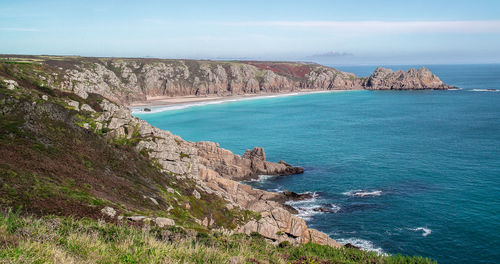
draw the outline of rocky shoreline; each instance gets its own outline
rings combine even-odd
[[[130,110],[124,106],[117,105],[107,100],[103,100],[100,105],[104,111],[97,120],[110,130],[106,136],[113,138],[131,138],[134,134],[141,137],[135,148],[138,152],[145,151],[149,153],[149,157],[159,163],[166,172],[172,174],[179,180],[190,180],[195,182],[197,188],[204,192],[216,195],[227,201],[230,208],[236,207],[260,213],[261,218],[249,222],[235,229],[235,231],[249,234],[255,232],[277,243],[288,241],[293,244],[312,242],[338,247],[342,245],[330,238],[325,234],[313,229],[308,228],[304,220],[292,214],[294,209],[282,203],[297,198],[297,194],[276,193],[255,189],[239,182],[257,178],[260,174],[273,175],[291,175],[305,172],[302,168],[292,166],[283,161],[276,163],[267,161],[262,147],[256,147],[247,151],[241,156],[219,147],[218,143],[208,142],[189,142],[166,131],[153,127],[146,122],[132,116]],[[199,219],[200,223],[210,228],[211,219]],[[67,102],[72,105],[76,102]]]

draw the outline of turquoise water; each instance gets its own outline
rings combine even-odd
[[[221,146],[239,154],[254,146],[263,146],[270,161],[282,159],[306,169],[304,174],[284,177],[264,178],[260,181],[249,183],[257,187],[272,190],[291,190],[297,192],[315,192],[317,198],[298,204],[293,204],[310,225],[343,242],[350,242],[368,249],[391,254],[399,253],[432,257],[442,263],[500,263],[500,92],[476,91],[472,89],[500,89],[500,65],[459,65],[455,66],[428,66],[431,70],[448,83],[465,89],[456,91],[362,91],[315,94],[242,101],[147,114],[135,114],[158,127],[170,130],[188,140],[196,141],[207,140],[219,142]],[[368,75],[374,67],[339,67],[360,75]],[[331,213],[317,213],[311,209],[320,206],[329,207]]]

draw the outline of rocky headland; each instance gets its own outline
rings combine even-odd
[[[85,193],[101,201],[87,204],[83,201],[74,202],[69,210],[59,210],[58,206],[64,209],[70,199],[34,201],[20,194],[11,200],[0,200],[2,206],[23,206],[34,211],[105,218],[111,221],[130,221],[140,223],[154,223],[159,226],[179,225],[249,234],[257,233],[275,243],[287,242],[295,245],[310,242],[337,247],[343,246],[322,232],[307,227],[306,222],[293,214],[294,210],[282,203],[288,200],[309,198],[292,192],[276,193],[256,189],[240,182],[256,178],[260,175],[289,175],[303,173],[303,169],[284,162],[271,162],[266,160],[264,149],[259,147],[248,150],[241,156],[219,147],[215,142],[189,142],[167,131],[161,130],[133,116],[127,104],[157,96],[194,96],[280,93],[303,90],[386,89],[446,89],[451,88],[425,68],[394,72],[380,67],[367,79],[316,64],[279,62],[233,62],[145,59],[92,58],[37,56],[4,56],[0,71],[2,130],[2,146],[27,145],[23,151],[10,147],[2,147],[3,167],[16,174],[26,173],[48,175],[51,185],[66,184],[66,178],[81,175],[71,180],[81,186],[86,186]],[[89,153],[101,153],[99,157],[78,154],[76,159],[82,159],[72,168],[63,167],[76,161],[68,157],[71,144],[81,145]],[[41,164],[55,164],[62,167],[60,171],[38,165],[32,167],[34,156],[38,161],[48,159]],[[61,154],[66,152],[65,159],[58,159],[55,153]],[[33,153],[33,157],[28,157],[22,152]],[[22,167],[24,172],[14,170]],[[44,157],[36,153],[47,153]],[[46,208],[48,202],[52,207]]]
[[[202,98],[215,96],[219,97],[245,95],[259,95],[308,91],[347,90],[367,90],[448,89],[453,87],[445,84],[435,75],[425,68],[394,72],[389,69],[377,68],[370,77],[360,77],[325,66],[312,63],[290,62],[226,61],[116,58],[65,57],[51,56],[11,56],[3,55],[0,59],[39,63],[49,67],[58,77],[44,76],[46,82],[63,90],[71,91],[84,98],[90,93],[97,93],[114,102],[125,105],[129,105],[138,102],[146,102],[155,98],[171,98],[189,96]]]

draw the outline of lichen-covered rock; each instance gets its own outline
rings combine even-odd
[[[86,104],[83,104],[80,108],[80,110],[82,110],[90,112],[96,112],[93,108]]]
[[[101,212],[105,215],[109,217],[114,218],[116,214],[116,210],[114,208],[107,206],[102,209],[101,208]]]
[[[18,84],[16,81],[12,80],[4,80],[2,81],[6,84],[6,88],[10,90],[14,90],[15,88],[16,86],[17,88]]]
[[[78,111],[79,109],[79,102],[73,100],[69,100],[68,99],[67,104],[72,107],[76,110]]]
[[[173,226],[175,225],[175,221],[171,219],[163,217],[155,217],[153,221],[158,227]]]

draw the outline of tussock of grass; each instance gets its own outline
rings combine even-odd
[[[297,247],[288,246],[284,247],[274,246],[268,243],[260,236],[233,235],[229,236],[218,233],[198,233],[178,227],[162,228],[156,228],[147,226],[140,228],[124,224],[119,225],[88,219],[76,219],[64,217],[46,216],[41,218],[25,217],[8,211],[0,214],[0,263],[228,263],[236,259],[241,263],[384,263],[433,263],[432,261],[419,257],[387,256],[380,256],[372,252],[365,252],[354,249],[335,249],[328,246],[322,246],[314,244],[308,244]]]

